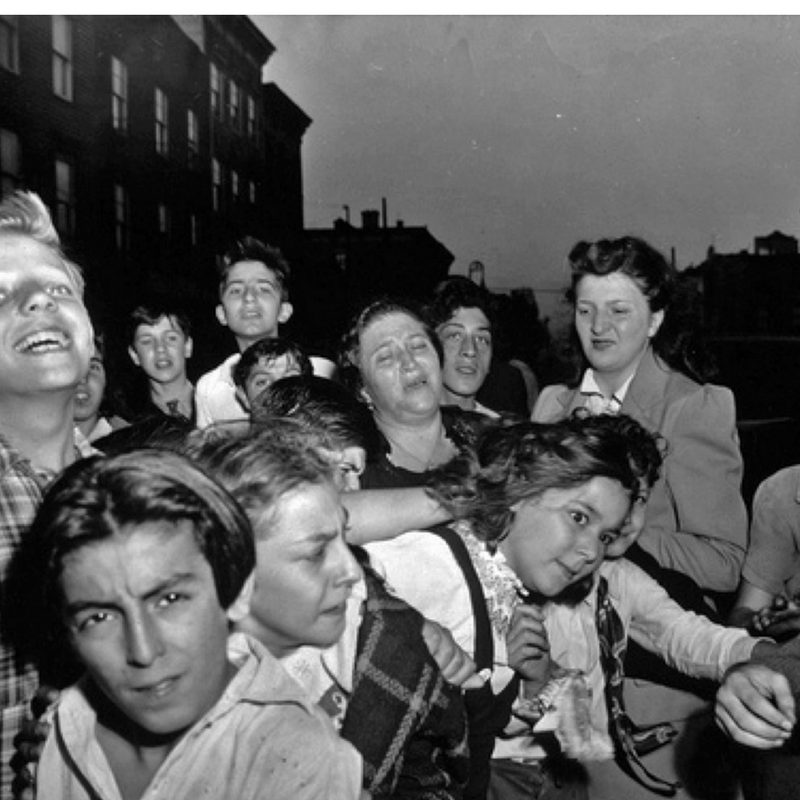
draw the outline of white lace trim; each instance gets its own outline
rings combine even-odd
[[[509,629],[513,611],[529,593],[499,550],[491,554],[484,543],[474,535],[468,522],[459,520],[453,527],[465,544],[482,586],[492,627],[498,636],[504,639]]]

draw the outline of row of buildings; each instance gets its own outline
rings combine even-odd
[[[231,240],[247,233],[281,248],[295,269],[295,326],[300,338],[312,341],[335,335],[354,300],[363,295],[409,288],[425,291],[446,275],[454,256],[424,228],[389,226],[377,210],[364,212],[360,228],[340,219],[329,229],[305,231],[303,215],[302,140],[313,120],[273,82],[262,80],[266,64],[277,49],[249,17],[240,15],[126,16],[0,15],[0,177],[3,193],[22,187],[39,192],[52,211],[64,245],[87,272],[87,301],[97,321],[111,328],[139,300],[158,295],[183,306],[196,322],[197,350],[212,363],[233,346],[213,320],[217,259]]]

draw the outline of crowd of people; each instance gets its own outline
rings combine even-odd
[[[64,253],[46,207],[36,195],[20,191],[0,201],[0,672],[1,798],[281,798],[483,800],[673,797],[789,798],[800,775],[795,706],[800,692],[798,466],[765,480],[749,512],[740,492],[743,471],[733,394],[715,383],[698,332],[682,312],[674,268],[649,244],[633,237],[578,243],[569,254],[575,345],[582,361],[574,383],[541,387],[533,374],[492,357],[497,322],[489,293],[465,278],[449,278],[421,305],[398,297],[375,298],[358,310],[339,343],[336,363],[307,352],[280,330],[292,314],[289,265],[278,249],[248,236],[234,243],[221,260],[217,321],[233,333],[239,350],[193,384],[186,372],[194,347],[191,322],[182,309],[153,301],[134,308],[125,328],[127,354],[141,381],[125,398],[112,378],[104,333],[95,329],[83,300],[84,276]],[[741,755],[706,794],[692,769],[710,770],[736,748]]]

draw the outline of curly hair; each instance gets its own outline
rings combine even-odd
[[[576,416],[554,424],[518,422],[486,427],[472,448],[467,448],[451,462],[434,473],[428,485],[429,491],[456,519],[468,519],[475,534],[493,551],[512,525],[515,507],[518,503],[539,499],[546,491],[576,488],[599,476],[618,481],[634,499],[657,479],[662,459],[657,437],[627,415]]]
[[[571,271],[571,284],[566,297],[574,307],[579,283],[587,276],[602,277],[619,272],[633,281],[645,297],[652,312],[665,311],[664,320],[652,340],[653,351],[672,368],[701,383],[711,379],[717,372],[713,357],[706,347],[701,334],[696,298],[690,296],[690,286],[678,279],[677,271],[660,252],[639,237],[627,236],[617,239],[603,239],[593,242],[579,241],[567,256]],[[583,355],[583,368],[589,365]],[[583,353],[578,343],[575,351]]]

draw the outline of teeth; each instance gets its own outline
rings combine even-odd
[[[68,343],[68,339],[66,335],[59,331],[41,331],[28,336],[19,343],[16,349],[19,351],[34,351],[39,352],[64,348]]]

